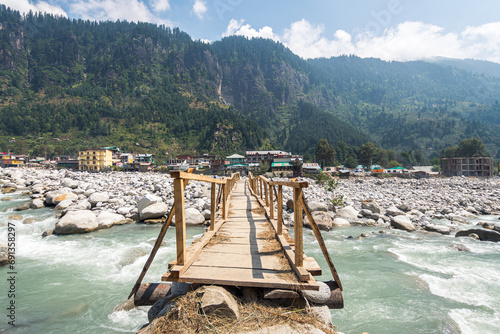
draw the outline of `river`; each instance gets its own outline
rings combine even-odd
[[[333,322],[342,333],[500,333],[500,244],[447,236],[386,230],[387,234],[379,233],[380,228],[353,227],[322,233],[344,285],[345,309],[331,311]],[[57,220],[54,211],[48,208],[21,212],[23,220],[32,216],[38,220],[30,224],[8,219],[14,206],[29,201],[26,196],[0,195],[0,241],[7,240],[8,222],[15,223],[16,229],[15,298],[8,297],[10,270],[7,266],[0,267],[0,305],[1,311],[0,332],[11,333],[132,333],[147,321],[147,307],[141,307],[128,311],[114,311],[115,307],[126,299],[152,248],[160,227],[154,225],[132,224],[80,235],[40,237],[43,231],[52,229]],[[143,282],[157,282],[165,272],[169,261],[175,258],[175,231],[170,229],[164,243]],[[305,231],[305,252],[310,256],[314,256],[324,270],[324,276],[317,279],[329,280],[328,268],[311,231]],[[15,303],[15,327],[8,324],[7,309],[13,299]],[[203,228],[189,228],[188,243],[203,233]],[[498,221],[498,216],[483,216],[480,221]],[[370,233],[370,237],[359,240],[347,236],[356,237],[362,233]],[[465,246],[470,251],[458,251],[457,245]],[[11,196],[10,202],[1,200]]]

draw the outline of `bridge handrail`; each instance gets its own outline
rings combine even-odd
[[[263,176],[255,177],[249,172],[249,185],[254,194],[258,197],[269,212],[269,218],[273,224],[275,219],[274,200],[274,194],[277,198],[277,216],[275,229],[277,237],[285,250],[285,254],[296,273],[298,277],[306,279],[303,258],[303,211],[305,212],[328,265],[332,274],[342,292],[342,285],[337,272],[328,252],[320,231],[309,210],[302,189],[308,187],[308,182],[304,181],[273,181]],[[293,188],[294,234],[294,245],[295,247],[294,254],[287,253],[286,249],[289,243],[283,238],[283,186],[285,186]],[[279,186],[277,192],[275,186]]]

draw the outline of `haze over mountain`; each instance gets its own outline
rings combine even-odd
[[[218,153],[264,148],[284,149],[299,153],[313,152],[318,140],[324,138],[334,144],[340,140],[356,147],[370,140],[384,147],[399,150],[422,150],[431,157],[440,150],[465,138],[476,137],[482,139],[491,154],[496,156],[500,137],[499,78],[493,63],[452,60],[400,62],[350,56],[304,60],[279,43],[269,40],[230,36],[211,44],[195,41],[181,30],[145,23],[109,22],[98,23],[36,14],[21,15],[2,6],[0,10],[0,133],[3,137],[0,147],[7,145],[6,139],[13,136],[27,138],[25,150],[40,150],[48,138],[68,138],[69,142],[60,149],[65,153],[73,153],[80,148],[96,145],[119,145],[123,150],[152,151],[161,156],[183,152]]]

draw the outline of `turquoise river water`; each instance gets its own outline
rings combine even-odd
[[[322,233],[344,285],[345,309],[331,311],[333,323],[345,334],[358,333],[500,333],[500,243],[483,242],[464,238],[387,230],[387,234],[378,233],[380,228],[353,227]],[[82,235],[40,237],[43,231],[53,228],[57,220],[52,209],[29,210],[22,212],[23,218],[34,217],[38,220],[30,224],[9,220],[13,207],[29,200],[25,197],[0,194],[0,243],[7,241],[9,222],[15,226],[16,261],[14,269],[15,297],[9,296],[9,292],[13,287],[9,281],[11,269],[6,266],[0,268],[0,333],[132,333],[147,321],[147,307],[115,312],[114,308],[126,299],[145,262],[159,231],[159,226],[131,224]],[[167,263],[175,258],[175,242],[174,229],[170,229],[164,243],[143,282],[159,281],[166,269]],[[316,279],[329,280],[328,268],[311,231],[305,231],[305,252],[310,256],[314,256],[324,270],[324,276]],[[15,301],[15,327],[8,324],[9,307]],[[203,228],[188,229],[188,242],[203,233]],[[370,232],[371,237],[360,240],[346,238]],[[484,216],[480,221],[498,221],[499,216]],[[457,251],[456,245],[466,246],[470,251]],[[11,201],[1,201],[6,196],[12,197]]]

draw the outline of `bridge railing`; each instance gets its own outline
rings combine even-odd
[[[301,281],[307,281],[310,276],[304,265],[303,238],[303,212],[306,214],[319,244],[333,277],[342,291],[342,286],[337,272],[328,252],[320,231],[307,205],[302,189],[308,187],[308,182],[304,181],[273,181],[263,176],[254,177],[249,172],[249,186],[258,199],[265,208],[269,219],[273,225],[278,240],[281,244],[287,258],[293,270]],[[286,239],[283,234],[283,188],[284,186],[293,188],[294,235],[294,251]],[[277,208],[275,216],[275,202],[277,202]]]
[[[187,270],[201,250],[220,227],[227,217],[228,209],[228,197],[235,184],[241,178],[239,173],[233,174],[231,178],[220,179],[178,171],[172,171],[171,176],[174,180],[174,204],[161,230],[149,257],[146,262],[140,275],[129,296],[129,298],[136,293],[158,250],[175,214],[176,242],[177,258],[169,264],[172,278],[179,278],[180,275]],[[190,180],[206,182],[211,183],[211,206],[210,225],[209,229],[202,238],[202,241],[197,243],[194,252],[188,257],[186,253],[186,228],[185,209],[184,190]],[[222,202],[222,209],[220,213],[221,219],[217,222],[218,205]],[[217,185],[220,187],[217,192]]]

